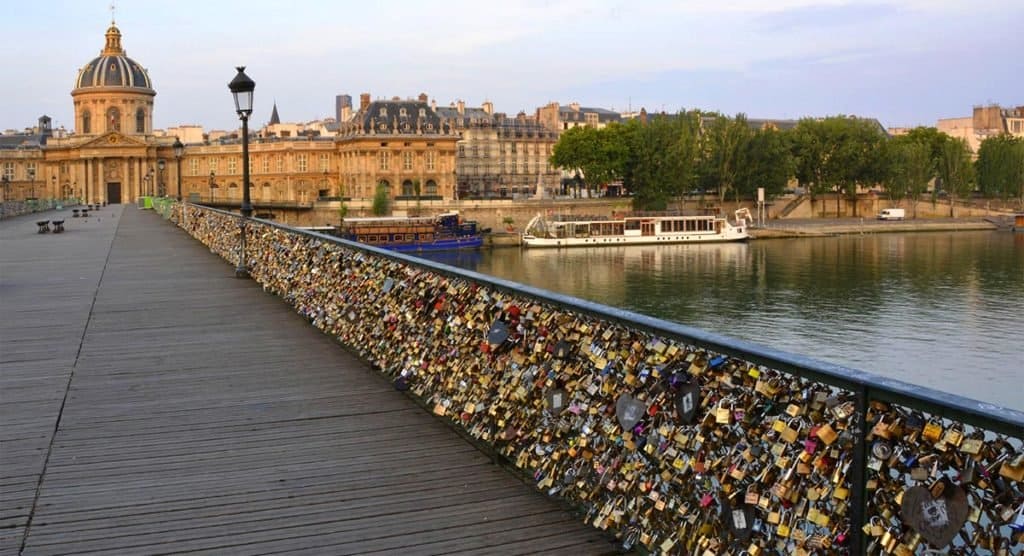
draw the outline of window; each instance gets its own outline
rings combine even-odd
[[[410,151],[404,151],[403,154],[403,170],[407,171],[412,170],[413,166],[413,153]]]
[[[387,108],[385,107],[381,107],[379,111],[379,116],[382,117],[387,117]]]
[[[26,162],[26,178],[33,180],[38,177],[37,173],[36,162]]]
[[[214,174],[217,170],[217,159],[216,159],[212,157],[208,160],[208,168],[210,172],[214,172]]]
[[[512,144],[511,142],[511,153],[517,153],[517,144],[513,142]]]
[[[389,170],[389,151],[381,151],[379,154],[379,169],[383,171]]]
[[[111,107],[107,112],[107,131],[121,131],[120,118],[120,111],[115,107]]]
[[[91,133],[91,113],[87,110],[82,113],[82,131],[85,135]]]
[[[325,153],[321,153],[319,157],[319,171],[324,172],[329,171],[329,155]]]
[[[261,161],[262,173],[266,174],[270,172],[270,156],[263,156]],[[267,185],[269,184],[264,184]]]
[[[227,162],[227,174],[232,175],[237,174],[237,162],[234,158],[230,158]]]
[[[426,158],[426,169],[429,171],[434,171],[436,164],[436,153],[432,151],[425,152]]]
[[[424,108],[420,108],[419,111],[419,117],[423,118],[426,117],[426,109]]]
[[[415,194],[413,183],[409,180],[405,180],[402,184],[402,194],[405,196],[411,196]]]
[[[511,166],[511,173],[513,174],[517,174],[518,172],[518,162],[514,160],[513,159]]]
[[[426,183],[426,189],[425,191],[426,195],[433,196],[437,195],[438,193],[437,183],[433,180],[428,180]]]
[[[308,170],[307,153],[300,153],[296,155],[296,164],[298,172],[305,172]]]
[[[277,172],[279,173],[283,173],[284,171],[284,160],[283,156],[279,155],[277,158],[276,163]]]
[[[199,175],[199,158],[191,158],[189,161],[189,175]]]
[[[136,133],[145,133],[145,113],[143,109],[139,108],[136,113]]]
[[[399,113],[400,117],[405,117],[407,114],[406,109],[403,107],[401,107]]]
[[[465,145],[459,145],[458,148],[458,155],[461,159],[465,157]]]
[[[13,162],[5,162],[3,168],[3,177],[7,178],[8,181],[13,181],[14,177],[15,167]]]

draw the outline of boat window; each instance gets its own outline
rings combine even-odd
[[[640,221],[636,219],[629,219],[625,221],[625,230],[640,230]]]

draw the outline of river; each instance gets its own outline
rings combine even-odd
[[[579,248],[556,250],[501,248],[474,253],[438,253],[431,259],[746,340],[1019,410],[1024,410],[1024,233],[986,231],[906,233],[753,241],[748,243]]]

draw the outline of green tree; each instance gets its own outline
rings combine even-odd
[[[912,217],[917,218],[917,201],[924,193],[935,174],[935,166],[931,156],[931,150],[930,145],[915,140],[905,135],[894,138],[890,145],[889,151],[891,163],[887,177],[884,181],[884,186],[891,199],[898,201],[906,197],[913,200]]]
[[[671,200],[682,192],[693,175],[693,168],[696,140],[693,134],[695,127],[692,114],[680,114],[673,117],[654,117],[636,130],[630,150],[631,161],[630,180],[634,207],[638,210],[665,210]]]
[[[823,120],[805,118],[800,120],[791,132],[791,149],[794,161],[795,175],[800,185],[808,191],[813,206],[816,197],[830,190],[833,185],[832,167],[830,163],[833,156],[834,143],[829,136],[828,130]]]
[[[1020,139],[1004,134],[989,137],[982,141],[975,164],[978,187],[982,193],[988,197],[997,197],[1005,200],[1011,197],[1019,197],[1024,201],[1024,139]]]
[[[835,179],[837,194],[845,195],[853,208],[853,216],[857,216],[858,187],[876,184],[884,180],[888,160],[885,153],[886,134],[874,121],[857,118],[836,117],[826,119],[832,139],[835,143],[834,155],[829,162],[832,167],[832,174]],[[839,216],[839,201],[837,197],[837,216]]]
[[[970,194],[974,183],[974,167],[971,161],[971,156],[969,148],[965,140],[958,138],[952,138],[943,144],[940,158],[937,165],[938,175],[942,182],[944,190],[950,195],[950,216],[955,216],[955,202],[957,198],[965,198]]]
[[[704,136],[705,145],[702,172],[703,182],[718,190],[719,202],[724,201],[726,195],[734,190],[740,167],[740,157],[753,133],[744,114],[738,114],[734,119],[721,115],[715,115],[705,127]]]
[[[734,189],[737,201],[741,195],[754,197],[758,187],[764,187],[766,196],[770,198],[780,195],[794,172],[794,163],[786,133],[771,129],[763,129],[755,132],[747,139],[738,154],[737,170]]]
[[[383,182],[379,182],[375,190],[371,210],[374,215],[381,216],[389,214],[390,210],[390,199],[387,185]]]

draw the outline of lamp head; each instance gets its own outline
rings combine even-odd
[[[181,142],[179,138],[176,137],[174,144],[172,146],[175,158],[181,158],[184,153],[184,146]]]
[[[232,81],[228,84],[229,88],[233,95],[237,113],[241,117],[246,118],[252,113],[253,107],[253,93],[255,86],[255,82],[244,73],[245,66],[239,66],[235,68],[239,71]]]

